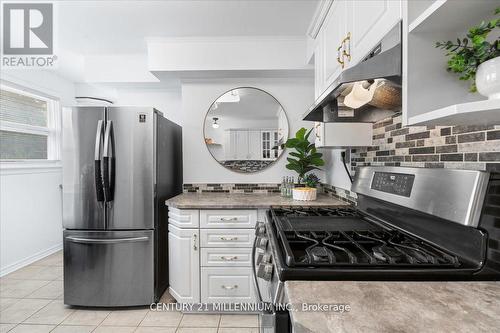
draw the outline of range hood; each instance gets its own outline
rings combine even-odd
[[[316,101],[303,116],[303,120],[321,122],[375,122],[401,111],[402,52],[401,43],[401,30],[402,26],[400,21],[383,39],[364,60],[354,66],[343,71],[339,76]]]

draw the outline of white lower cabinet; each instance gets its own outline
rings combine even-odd
[[[195,303],[200,302],[200,281],[199,276],[200,272],[199,239],[199,229],[182,229],[170,224],[169,227],[168,244],[169,256],[169,286],[170,293],[179,303]]]
[[[230,303],[232,302],[245,303],[253,302],[255,299],[254,289],[252,281],[252,271],[251,267],[201,267],[201,303]]]
[[[251,267],[251,248],[201,248],[201,266],[215,267],[224,266],[231,267],[238,266]]]
[[[200,229],[201,247],[245,247],[249,248],[253,245],[255,229]]]
[[[252,260],[251,255],[253,242],[255,237],[254,227],[257,219],[262,219],[265,211],[249,210],[195,210],[171,209],[169,229],[169,277],[171,295],[180,303],[227,303],[254,302],[256,298],[252,278]]]

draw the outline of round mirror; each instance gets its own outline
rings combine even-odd
[[[204,139],[210,153],[219,163],[230,170],[246,173],[258,172],[266,168],[279,158],[283,152],[284,144],[288,137],[288,121],[284,110],[280,103],[271,95],[261,89],[245,87],[230,90],[213,102],[206,115],[204,125]]]

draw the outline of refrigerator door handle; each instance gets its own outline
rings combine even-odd
[[[140,237],[122,238],[100,239],[73,237],[67,237],[66,240],[76,243],[93,244],[113,244],[117,243],[134,242],[144,242],[149,241],[149,237],[145,236]]]
[[[104,138],[103,167],[103,175],[104,193],[105,201],[109,202],[113,201],[114,197],[115,173],[115,157],[114,140],[113,125],[112,121],[108,120],[106,126]]]
[[[101,162],[101,150],[103,134],[103,120],[99,120],[97,126],[95,142],[94,168],[94,173],[96,193],[96,198],[98,202],[103,202],[104,200],[103,181],[102,177]]]

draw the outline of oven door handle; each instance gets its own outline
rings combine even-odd
[[[260,303],[264,302],[262,300],[262,297],[258,283],[257,276],[257,274],[255,264],[255,258],[257,241],[258,237],[255,237],[254,240],[253,244],[251,257],[252,259],[252,272],[254,285],[258,299],[258,302]]]

